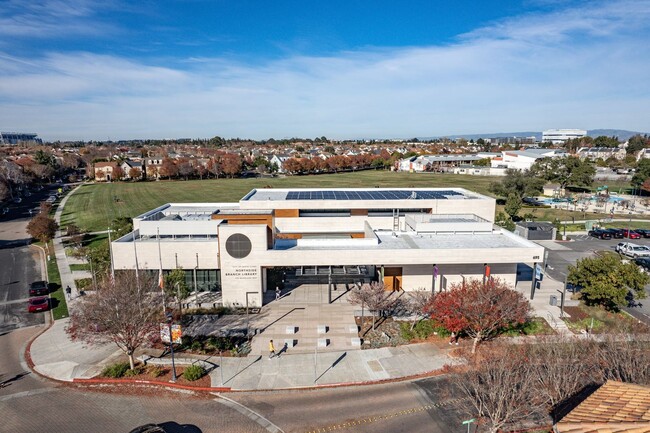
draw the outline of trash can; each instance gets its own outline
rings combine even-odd
[[[550,305],[553,306],[557,306],[557,296],[555,295],[551,295],[550,298]]]

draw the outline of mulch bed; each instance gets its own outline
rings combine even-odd
[[[584,311],[581,307],[577,306],[566,306],[565,305],[564,310],[570,317],[569,321],[574,321],[576,322],[590,317],[587,312]]]
[[[162,370],[162,374],[155,376],[151,372],[158,367],[154,366],[147,366],[143,373],[137,375],[124,377],[120,378],[120,380],[136,382],[139,381],[152,381],[164,383],[169,383],[172,377],[172,370],[171,366],[166,366],[160,367]],[[182,376],[182,373],[185,369],[185,367],[176,365],[176,371],[177,379],[175,383],[180,385],[201,388],[207,388],[211,386],[211,382],[209,374],[207,374],[199,379],[194,381],[189,381]]]

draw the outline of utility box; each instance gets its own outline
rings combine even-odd
[[[557,230],[553,224],[546,222],[526,222],[522,221],[516,223],[515,229],[514,233],[526,239],[535,241],[536,240],[555,240]]]
[[[551,295],[550,298],[550,305],[553,306],[557,306],[557,296],[555,295]]]

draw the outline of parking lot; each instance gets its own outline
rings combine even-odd
[[[597,251],[608,251],[615,252],[616,245],[620,242],[629,242],[650,247],[650,239],[621,239],[601,240],[585,234],[583,235],[570,235],[571,242],[555,242],[547,241],[541,242],[547,249],[548,253],[546,273],[554,279],[560,281],[564,281],[568,271],[568,265],[577,263],[577,260],[588,257],[593,257]],[[641,300],[638,306],[627,308],[626,311],[638,319],[650,324],[650,284],[646,288],[646,292],[648,296],[645,300]]]

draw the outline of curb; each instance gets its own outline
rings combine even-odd
[[[374,381],[343,382],[331,384],[264,389],[233,389],[229,387],[196,387],[152,380],[142,380],[90,378],[89,379],[79,378],[73,379],[71,383],[78,385],[91,384],[102,385],[100,384],[129,385],[137,386],[140,385],[152,385],[161,387],[203,392],[221,392],[225,393],[252,392],[268,392],[287,391],[310,390],[336,388],[358,386],[364,386],[394,383],[444,375],[446,368],[444,367],[440,369],[414,375],[405,376],[397,378],[382,379]]]
[[[208,392],[230,392],[232,388],[224,387],[196,387],[167,382],[156,381],[152,380],[139,380],[117,379],[100,379],[90,378],[90,379],[74,378],[71,383],[80,384],[112,384],[135,385],[153,385],[171,388],[186,390]]]

